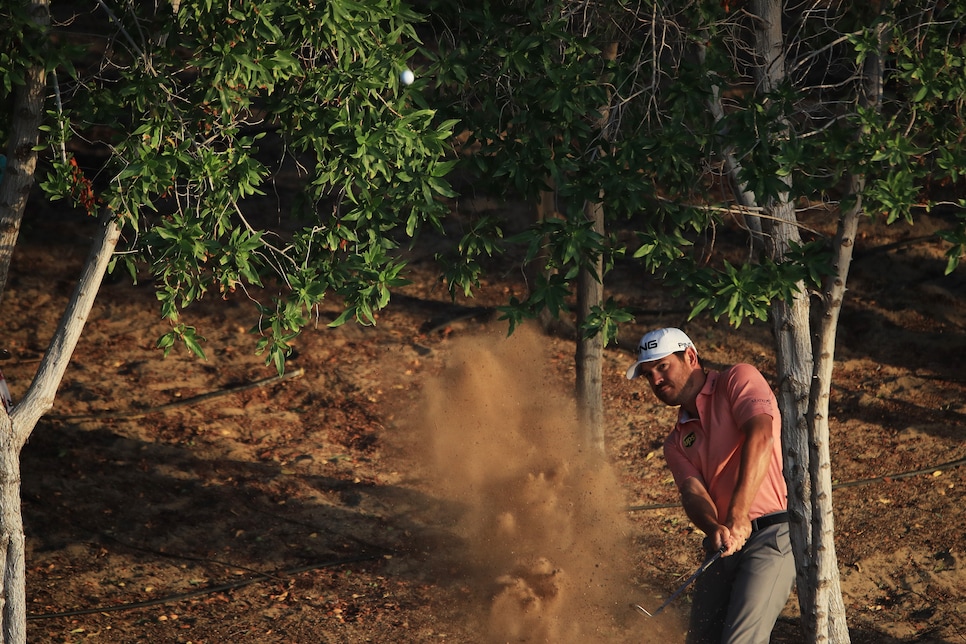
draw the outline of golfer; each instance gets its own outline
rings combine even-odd
[[[688,517],[706,536],[703,544],[709,555],[723,549],[722,557],[695,581],[687,644],[768,644],[773,627],[791,592],[795,572],[789,537],[786,494],[780,438],[781,421],[776,399],[761,373],[749,364],[737,364],[719,372],[703,370],[694,344],[684,332],[673,327],[648,332],[641,340],[637,362],[626,371],[627,379],[645,378],[659,401],[679,408],[677,423],[664,442],[664,453]]]

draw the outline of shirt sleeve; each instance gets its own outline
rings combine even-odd
[[[729,370],[724,384],[727,389],[729,398],[733,404],[733,416],[738,428],[758,414],[767,414],[774,419],[779,417],[776,398],[770,386],[757,368],[748,364],[737,364]]]

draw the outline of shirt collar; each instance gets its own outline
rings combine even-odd
[[[701,397],[710,396],[714,391],[719,372],[715,371],[708,371],[705,383],[698,395],[696,402],[700,412],[702,405]],[[678,423],[685,423],[694,420],[700,420],[696,417],[691,417],[689,413],[681,405],[679,412]]]

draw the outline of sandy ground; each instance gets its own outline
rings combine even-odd
[[[631,601],[657,607],[699,563],[699,538],[681,511],[659,447],[672,417],[643,387],[622,379],[631,355],[614,348],[605,353],[606,461],[592,459],[573,420],[573,341],[525,329],[510,338],[488,309],[522,288],[513,269],[485,283],[475,300],[450,304],[425,256],[413,255],[414,284],[401,290],[373,328],[325,326],[339,311],[333,300],[301,338],[284,381],[252,353],[253,314],[242,300],[205,302],[189,318],[209,340],[207,362],[178,351],[164,360],[152,346],[164,330],[150,284],[106,283],[52,409],[22,452],[30,642],[280,642],[681,642],[688,597],[652,621],[630,609]],[[966,457],[966,402],[963,373],[966,271],[942,277],[941,245],[929,240],[874,253],[871,238],[860,242],[838,344],[832,407],[837,550],[853,642],[966,642],[966,523],[962,501],[966,468],[948,465]],[[25,226],[0,314],[11,359],[1,365],[16,398],[25,391],[86,255],[87,225],[64,216]],[[775,376],[770,330],[764,323],[739,328],[699,321],[686,326],[711,368],[744,360]],[[624,336],[633,342],[647,327],[685,322],[678,304],[634,274],[617,272],[613,282],[620,297],[643,311]],[[790,600],[772,642],[799,642],[796,599]],[[889,233],[897,242],[910,232],[900,228]]]

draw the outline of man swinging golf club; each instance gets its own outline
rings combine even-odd
[[[795,572],[789,537],[780,438],[781,424],[777,400],[761,373],[749,364],[737,364],[719,372],[703,370],[693,343],[680,329],[666,328],[648,332],[641,340],[637,361],[627,370],[627,379],[645,378],[658,399],[668,405],[679,407],[678,421],[664,442],[665,457],[681,496],[682,505],[691,522],[707,535],[703,543],[709,557],[721,549],[721,558],[707,567],[695,581],[687,644],[767,644],[773,627],[791,592]]]

